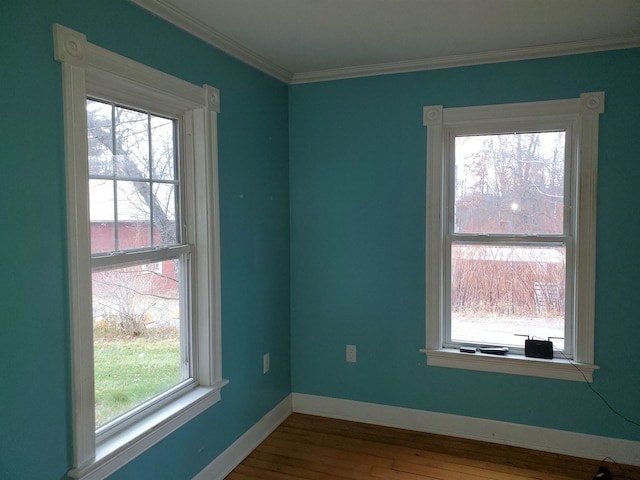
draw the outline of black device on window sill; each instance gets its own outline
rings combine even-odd
[[[524,335],[516,334],[516,336],[526,336],[527,338],[525,341],[525,357],[548,359],[553,359],[553,344],[550,339],[546,340],[539,340],[531,339],[528,335]]]
[[[525,341],[525,356],[534,358],[553,359],[553,345],[551,341],[547,340],[537,340],[529,339]]]

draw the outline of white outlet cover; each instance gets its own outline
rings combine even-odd
[[[347,345],[346,348],[346,361],[350,363],[356,363],[357,356],[356,351],[357,353],[356,346],[354,345]]]
[[[270,357],[269,353],[265,353],[263,357],[263,373],[265,373],[265,374],[269,371],[270,367]]]

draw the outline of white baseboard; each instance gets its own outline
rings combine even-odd
[[[640,442],[578,433],[477,418],[340,399],[293,393],[292,398],[294,412],[412,430],[496,443],[573,456],[598,460],[608,457],[619,463],[633,465],[640,465]]]
[[[292,397],[290,394],[246,432],[213,461],[195,476],[193,480],[221,480],[233,470],[238,465],[266,438],[292,413]]]

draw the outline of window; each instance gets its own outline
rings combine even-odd
[[[426,351],[429,365],[591,381],[593,369],[593,345],[595,265],[595,186],[597,159],[598,118],[604,107],[604,94],[590,93],[575,99],[517,104],[454,108],[424,107],[424,122],[427,127],[427,162]],[[545,360],[524,357],[524,341],[527,337],[553,341],[555,359]],[[460,346],[507,346],[510,354],[502,356],[461,353]]]
[[[74,467],[69,476],[79,479],[103,478],[219,400],[221,387],[227,382],[221,378],[219,248],[217,192],[216,123],[219,92],[210,86],[198,87],[92,45],[80,33],[54,25],[55,57],[62,63],[64,96],[72,351]]]

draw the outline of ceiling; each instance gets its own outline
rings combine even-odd
[[[287,83],[298,83],[359,76],[420,70],[640,46],[640,0],[132,0],[133,2],[228,53]]]

